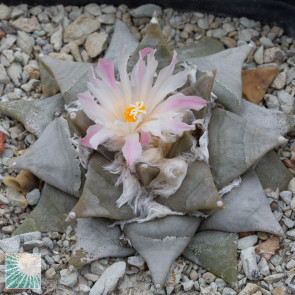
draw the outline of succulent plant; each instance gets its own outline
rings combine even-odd
[[[221,44],[213,39],[204,39],[199,42],[176,50],[184,68],[190,67],[190,79],[179,91],[181,97],[201,97],[208,102],[205,108],[181,113],[185,126],[194,126],[174,133],[173,139],[165,143],[160,139],[161,133],[150,135],[152,143],[143,149],[143,154],[132,151],[127,155],[109,144],[105,146],[101,140],[91,145],[89,127],[95,124],[89,110],[84,113],[79,106],[77,95],[87,90],[88,70],[94,65],[87,63],[61,61],[48,56],[39,56],[43,90],[54,95],[59,87],[61,93],[38,101],[5,102],[0,104],[1,111],[23,123],[27,129],[37,135],[38,139],[25,154],[13,160],[12,168],[26,170],[45,182],[40,200],[36,207],[14,234],[32,231],[64,231],[67,225],[64,220],[68,214],[67,221],[74,223],[77,218],[77,241],[69,263],[77,268],[103,257],[122,257],[130,255],[136,251],[146,260],[156,287],[169,286],[169,269],[174,261],[181,254],[219,276],[232,285],[237,284],[237,232],[262,231],[281,236],[284,232],[272,213],[263,189],[269,186],[284,188],[291,176],[271,150],[287,142],[283,136],[295,126],[295,117],[282,112],[268,110],[242,99],[241,82],[241,71],[243,62],[251,50],[249,45],[225,50]],[[122,21],[118,21],[105,59],[114,60],[116,69],[121,65],[116,60],[123,45],[127,41],[125,52],[133,55],[128,62],[129,73],[135,67],[140,55],[143,61],[143,52],[148,48],[158,62],[157,67],[158,79],[161,70],[167,68],[174,59],[166,44],[157,21],[154,17],[146,30],[146,34],[139,46]],[[147,201],[140,203],[124,178],[130,178],[145,195]],[[167,172],[179,167],[181,161],[186,166],[181,175]],[[184,72],[180,65],[174,68],[174,75]],[[88,136],[87,147],[80,143],[80,138]],[[80,95],[82,106],[88,98]],[[161,152],[159,160],[155,160],[157,152]],[[91,106],[96,109],[92,97]],[[64,103],[66,115],[62,115]],[[123,197],[125,202],[117,203]]]

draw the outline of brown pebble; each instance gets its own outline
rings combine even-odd
[[[237,46],[237,44],[236,40],[235,40],[232,38],[225,36],[221,38],[220,41],[228,48],[232,48]]]

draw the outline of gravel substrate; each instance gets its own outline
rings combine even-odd
[[[280,110],[290,113],[294,112],[295,76],[295,40],[285,35],[283,29],[244,18],[223,18],[196,12],[181,13],[169,8],[164,10],[153,4],[129,10],[125,4],[118,7],[104,5],[90,4],[84,7],[58,5],[50,7],[21,5],[12,7],[0,3],[0,101],[36,99],[42,96],[38,64],[33,53],[43,53],[63,60],[74,61],[95,62],[97,58],[103,56],[112,36],[115,20],[119,19],[126,23],[135,38],[140,42],[154,9],[157,13],[162,29],[170,48],[180,47],[194,42],[206,36],[218,38],[228,49],[250,43],[254,44],[253,49],[244,66],[245,70],[255,67],[276,62],[279,66],[279,72],[261,103],[267,108]],[[279,250],[268,260],[256,254],[253,247],[272,236],[264,233],[257,233],[239,240],[239,252],[243,252],[238,264],[239,276],[238,289],[234,290],[223,280],[181,257],[173,264],[176,275],[175,283],[158,293],[152,282],[150,274],[142,258],[138,256],[121,259],[108,258],[102,259],[69,274],[66,269],[68,259],[75,242],[75,230],[69,226],[65,234],[54,232],[43,234],[31,233],[11,238],[11,234],[34,207],[40,197],[38,191],[32,192],[26,196],[12,191],[8,195],[6,186],[0,185],[0,248],[13,247],[16,252],[42,253],[42,291],[30,290],[16,294],[91,294],[98,294],[92,288],[97,280],[104,285],[104,276],[112,277],[112,281],[122,279],[118,290],[113,294],[216,294],[229,295],[272,294],[276,295],[295,294],[295,230],[294,226],[295,206],[295,178],[292,179],[288,191],[279,192],[267,189],[266,193],[269,198],[273,212],[285,231],[287,237],[281,239]],[[2,116],[0,120],[0,131],[7,134],[4,154],[0,155],[0,181],[8,175],[17,176],[16,171],[8,171],[8,163],[11,158],[21,154],[36,141],[36,137],[15,120]],[[295,138],[290,138],[289,143],[276,150],[281,159],[287,161],[295,160]],[[4,287],[2,267],[4,263],[4,252],[0,250],[0,294]],[[252,281],[248,278],[253,271],[258,271],[257,277]],[[244,260],[254,258],[253,264],[246,265]],[[77,26],[77,18],[83,30],[82,35]],[[105,285],[111,290],[112,286]],[[291,166],[290,171],[295,174]]]

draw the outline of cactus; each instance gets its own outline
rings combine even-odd
[[[241,80],[241,67],[250,50],[247,45],[234,49],[222,50],[219,45],[214,48],[216,41],[209,39],[177,50],[178,57],[191,66],[190,79],[178,92],[183,97],[202,97],[207,103],[206,107],[181,113],[184,126],[194,126],[174,134],[173,138],[165,142],[154,133],[150,137],[149,145],[141,149],[137,155],[124,153],[124,140],[119,148],[99,142],[97,149],[90,140],[78,143],[76,138],[90,135],[94,122],[89,111],[82,112],[76,97],[87,90],[87,73],[92,64],[60,61],[48,56],[38,57],[43,69],[55,78],[65,103],[65,110],[71,114],[54,119],[51,123],[52,107],[39,124],[37,119],[30,130],[40,137],[27,153],[15,159],[14,168],[28,170],[47,184],[43,190],[66,199],[67,211],[70,204],[76,203],[69,213],[68,221],[78,220],[77,233],[77,243],[70,262],[76,268],[102,257],[113,256],[121,257],[131,255],[135,250],[146,260],[156,287],[164,287],[171,263],[181,254],[221,277],[234,286],[237,282],[237,232],[263,231],[283,236],[283,231],[271,211],[259,179],[262,169],[254,171],[253,164],[274,148],[287,142],[283,135],[294,127],[295,117],[279,112],[274,112],[251,105],[242,99]],[[173,62],[173,55],[167,46],[158,23],[154,17],[146,31],[146,35],[129,60],[128,67],[130,72],[138,61],[138,57],[147,47],[158,62],[157,73]],[[44,192],[39,203],[26,222],[17,229],[15,235],[31,229],[45,231],[54,227],[45,226],[37,212],[46,212],[46,206],[52,206],[48,192]],[[14,111],[2,102],[0,110],[28,125],[29,118],[19,110]],[[134,249],[120,243],[121,233],[118,224],[122,225],[124,234],[130,241]],[[64,210],[59,208],[56,212],[50,211],[56,221],[63,218]],[[28,103],[27,108],[36,110],[35,118],[39,118],[42,110]],[[130,34],[124,24],[119,21],[116,25],[125,34]],[[116,48],[114,38],[111,42],[112,52],[105,55],[114,57]],[[183,72],[182,65],[177,65],[174,70],[174,76]],[[53,98],[48,98],[43,102],[45,108]],[[176,166],[177,176],[168,173]],[[277,127],[273,126],[272,117],[278,121]],[[82,106],[88,98],[82,97],[80,101]],[[127,185],[131,184],[135,189],[131,193]],[[126,53],[135,50],[127,45]],[[86,239],[86,231],[91,231],[90,238]],[[261,118],[253,115],[251,111],[261,114]],[[124,177],[128,178],[129,182],[124,182]],[[106,228],[113,223],[113,228]],[[58,231],[64,227],[59,225]]]

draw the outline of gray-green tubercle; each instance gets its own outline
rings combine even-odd
[[[200,265],[233,285],[237,282],[236,258],[237,254],[237,232],[257,230],[282,235],[282,229],[275,219],[265,198],[259,178],[263,181],[263,161],[255,167],[259,177],[250,168],[265,156],[268,160],[267,152],[285,142],[281,136],[287,133],[294,125],[294,117],[278,111],[274,112],[251,104],[241,98],[241,73],[242,65],[250,50],[248,46],[225,50],[218,40],[206,39],[178,50],[180,58],[197,67],[197,81],[192,85],[179,90],[188,95],[199,95],[210,101],[212,91],[217,95],[219,107],[212,110],[209,128],[209,164],[204,161],[197,161],[191,164],[180,188],[168,199],[155,199],[183,215],[168,216],[143,223],[131,223],[125,225],[124,232],[134,248],[122,247],[119,240],[121,232],[118,226],[107,228],[115,221],[129,221],[137,216],[127,204],[119,208],[115,204],[122,191],[122,187],[115,185],[118,177],[103,169],[115,156],[99,146],[99,152],[94,152],[88,161],[87,175],[79,162],[77,148],[73,139],[73,130],[81,136],[85,135],[87,125],[91,124],[80,111],[71,116],[55,118],[48,115],[46,123],[36,120],[35,130],[39,130],[39,138],[26,154],[16,160],[16,167],[30,170],[47,184],[43,188],[42,197],[37,206],[15,233],[17,234],[28,231],[64,231],[66,225],[61,221],[69,211],[72,219],[78,219],[77,240],[70,263],[77,267],[103,257],[121,257],[131,255],[136,250],[146,260],[155,284],[159,286],[164,286],[169,269],[174,260],[184,252],[185,257]],[[118,48],[123,48],[125,40],[130,40],[126,48],[132,56],[129,65],[131,70],[138,57],[139,50],[146,47],[157,48],[156,58],[160,60],[158,70],[170,63],[172,55],[157,23],[150,24],[142,41],[134,52],[137,43],[123,23],[117,21],[110,47],[105,56],[113,60],[118,54]],[[60,61],[48,56],[43,56],[39,58],[45,71],[56,79],[65,103],[68,106],[77,101],[77,93],[87,90],[87,73],[92,64]],[[150,183],[160,174],[157,168],[140,163],[136,172],[142,185],[148,190]],[[192,134],[186,134],[175,142],[166,158],[172,158],[190,149],[192,145]],[[221,199],[218,190],[242,174],[242,182],[240,187],[234,189]],[[199,218],[185,215],[204,209],[209,212],[215,211],[205,222]],[[26,124],[26,117],[18,110],[8,114]],[[194,115],[199,119],[206,118],[208,108]],[[49,97],[43,102],[51,102],[57,98]],[[91,243],[85,243],[87,237],[91,237]],[[36,113],[40,116],[40,108]],[[254,222],[250,221],[254,215]]]

